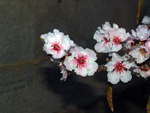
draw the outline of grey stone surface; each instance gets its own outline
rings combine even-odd
[[[42,50],[43,43],[40,40],[40,35],[51,31],[55,28],[69,35],[72,40],[79,45],[93,49],[96,42],[92,39],[94,33],[98,26],[101,26],[105,21],[109,21],[111,24],[116,23],[121,27],[125,27],[128,31],[136,27],[135,23],[136,18],[137,0],[0,0],[0,49],[0,113],[51,113],[64,111],[65,112],[73,113],[71,109],[75,109],[79,112],[86,113],[111,113],[106,101],[107,79],[105,72],[96,73],[95,76],[83,78],[74,74],[68,77],[66,82],[59,81],[61,76],[56,64],[49,61],[48,57],[45,59],[47,55]],[[133,83],[125,84],[119,84],[114,87],[115,113],[133,113],[135,109],[138,113],[145,113],[145,107],[146,102],[141,100],[147,99],[147,93],[148,89],[145,86],[149,84],[144,80],[136,77],[132,79]],[[149,0],[145,0],[142,15],[149,14]],[[99,55],[98,63],[104,63],[106,55]],[[139,94],[133,99],[135,94]],[[143,94],[140,93],[142,90]],[[45,60],[40,60],[44,58]]]

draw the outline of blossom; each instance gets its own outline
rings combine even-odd
[[[145,15],[142,21],[143,24],[150,24],[150,17],[146,16]]]
[[[150,54],[149,53],[149,49],[145,46],[142,46],[138,47],[129,52],[129,56],[130,54],[135,60],[138,64],[140,64],[147,60],[148,59]]]
[[[98,28],[98,29],[95,33],[93,38],[98,42],[95,46],[95,50],[100,53],[100,52],[107,53],[107,52],[111,52],[112,42],[110,42],[110,39],[107,33],[108,32],[106,32],[99,27]]]
[[[136,29],[136,31],[132,30],[131,30],[133,38],[137,40],[138,40],[142,41],[147,40],[150,35],[150,31],[146,25],[139,25]]]
[[[120,50],[121,48],[122,50],[122,46],[121,42],[123,42],[128,38],[130,34],[125,32],[127,31],[126,30],[122,28],[116,28],[109,31],[110,40],[111,39],[113,43],[112,47],[112,51],[115,51],[116,52]]]
[[[108,22],[104,22],[106,23],[101,27],[103,28],[99,27],[98,26],[98,30],[96,30],[96,31],[93,38],[98,42],[95,46],[95,50],[100,53],[101,52],[106,53],[111,52],[115,52],[119,51],[122,47],[121,43],[125,41],[129,36],[129,33],[126,33],[126,30],[122,28],[119,28],[117,24],[113,24],[113,27],[111,27],[111,26]]]
[[[120,80],[121,81],[125,83],[126,83],[132,79],[131,72],[129,70],[130,68],[135,66],[136,65],[132,62],[129,62],[127,56],[124,56],[122,57],[115,53],[114,53],[111,55],[112,57],[111,61],[106,64],[105,67],[107,68],[108,74],[107,72],[108,81],[113,84],[117,84]]]
[[[50,32],[46,34],[41,35],[41,40],[42,38],[45,42],[44,47],[43,45],[43,50],[47,52],[45,53],[52,55],[53,58],[55,59],[59,59],[63,57],[70,48],[74,44],[73,41],[71,41],[68,35],[64,35],[61,31],[60,33],[59,30],[55,29],[54,28],[53,33]]]
[[[74,72],[78,75],[85,76],[89,75],[90,76],[94,74],[97,70],[98,68],[98,64],[95,62],[97,58],[96,55],[96,54],[93,50],[89,49],[88,48],[84,49],[81,47],[76,46],[76,47],[71,49],[70,51],[70,55],[66,56],[65,60],[64,61],[64,65],[65,65],[67,70],[72,71],[76,71]]]
[[[142,77],[145,78],[150,77],[150,69],[149,68],[147,69],[142,69],[139,67],[138,67],[132,71],[138,74]]]

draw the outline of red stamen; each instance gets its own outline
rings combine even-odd
[[[119,37],[115,37],[114,36],[113,41],[116,45],[120,44],[121,40]]]
[[[60,51],[61,48],[60,47],[58,44],[53,44],[55,45],[52,45],[54,51]]]
[[[76,58],[76,62],[78,66],[79,70],[82,70],[82,67],[86,67],[87,65],[86,61],[87,57],[85,56],[78,56],[78,58]]]
[[[123,64],[119,62],[118,61],[116,65],[114,65],[116,73],[117,72],[123,72],[125,68],[125,64],[124,66]]]
[[[86,62],[84,57],[80,57],[82,58],[77,59],[78,63],[80,64],[84,64]]]

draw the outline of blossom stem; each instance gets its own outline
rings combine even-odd
[[[99,72],[102,71],[106,71],[106,67],[105,67],[101,65],[100,64],[97,71]]]

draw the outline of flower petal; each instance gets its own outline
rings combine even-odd
[[[125,71],[121,73],[120,76],[120,80],[125,83],[129,82],[132,78],[131,72],[129,71]]]
[[[107,75],[108,79],[109,82],[113,84],[117,84],[118,83],[120,79],[118,73],[112,72],[113,73],[109,72]]]

